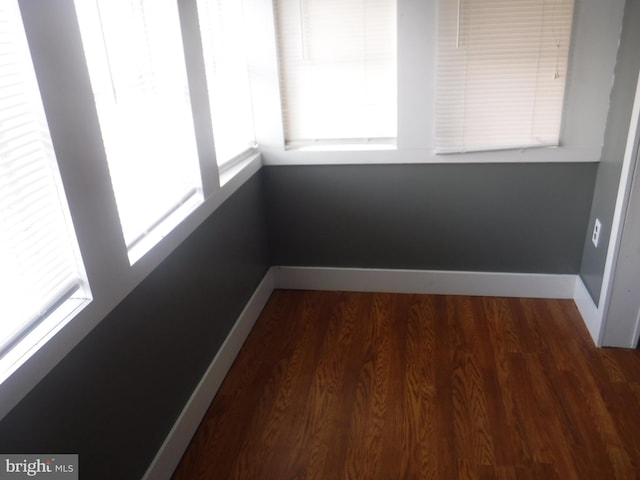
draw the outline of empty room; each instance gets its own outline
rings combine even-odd
[[[6,0],[0,7],[0,427],[0,478],[137,479],[457,479],[626,479],[640,476],[640,168],[636,168],[640,141],[640,0]]]

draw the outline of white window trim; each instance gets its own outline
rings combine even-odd
[[[149,274],[226,200],[262,167],[261,153],[254,149],[222,179],[216,164],[204,82],[198,82],[198,71],[204,72],[204,66],[197,61],[199,36],[196,30],[190,30],[183,40],[191,50],[188,61],[191,73],[189,78],[194,114],[205,194],[204,201],[174,227],[161,232],[162,239],[133,265],[129,264],[128,252],[123,240],[102,141],[79,32],[75,19],[73,0],[64,0],[43,3],[19,0],[47,118],[57,119],[49,122],[51,134],[77,235],[93,300],[71,302],[51,317],[51,323],[43,322],[42,328],[50,327],[37,345],[26,354],[38,351],[0,383],[0,419],[4,417],[46,374],[90,332]],[[194,21],[195,0],[180,0],[182,29]],[[65,64],[65,77],[50,66]]]
[[[140,0],[128,3],[99,0],[92,2],[76,0],[75,4],[103,140],[124,236],[128,246],[130,263],[134,263],[156,243],[150,240],[163,238],[163,230],[171,229],[202,201],[202,185],[193,118],[190,101],[178,4],[172,0]],[[146,179],[142,183],[138,176],[142,170]]]
[[[598,2],[587,0],[576,0],[571,52],[569,60],[569,76],[565,96],[565,107],[561,145],[557,147],[538,147],[526,149],[448,154],[435,154],[435,142],[434,113],[437,0],[418,2],[411,0],[398,0],[398,126],[397,147],[393,150],[352,149],[340,151],[310,151],[285,148],[282,132],[277,129],[257,125],[257,137],[266,165],[377,164],[421,164],[425,163],[446,164],[471,163],[534,163],[599,162],[601,154],[624,5],[624,1]],[[279,105],[269,105],[265,100],[263,118],[268,118],[271,125],[280,121],[281,113]],[[277,71],[273,71],[271,96],[279,99],[277,88]],[[263,55],[273,54],[275,59],[275,48],[263,47]]]

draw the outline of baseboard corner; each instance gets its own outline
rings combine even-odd
[[[596,346],[601,348],[602,344],[602,315],[598,307],[593,300],[584,283],[579,274],[576,277],[573,299],[584,322]]]

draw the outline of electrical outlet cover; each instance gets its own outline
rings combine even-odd
[[[601,228],[601,222],[596,218],[594,226],[594,228],[592,236],[592,242],[596,248],[598,247],[599,239]]]

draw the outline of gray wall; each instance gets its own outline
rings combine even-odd
[[[270,166],[264,168],[272,260],[277,265],[364,267],[575,274],[579,269],[597,165],[586,163],[579,164],[360,165],[356,166]]]
[[[138,479],[142,476],[181,410],[269,266],[261,181],[259,172],[236,192],[120,304],[35,387],[0,423],[0,453],[80,453],[80,478],[117,480]]]
[[[580,270],[580,275],[597,305],[599,299],[611,228],[629,127],[640,62],[640,0],[627,0],[611,98],[610,106],[601,161],[599,165],[588,227],[584,241],[584,254]],[[602,228],[599,246],[596,250],[591,241],[591,234],[596,217],[602,221]]]

